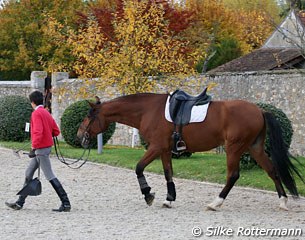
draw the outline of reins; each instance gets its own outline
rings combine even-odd
[[[53,137],[54,146],[56,155],[59,161],[71,168],[74,169],[78,169],[81,167],[88,161],[91,149],[90,140],[90,135],[88,132],[88,130],[91,125],[94,121],[96,119],[97,113],[93,114],[91,113],[92,108],[89,112],[89,116],[92,115],[92,117],[90,121],[85,130],[81,145],[85,148],[84,149],[83,153],[79,159],[76,159],[76,160],[69,163],[66,160],[63,156],[59,148],[59,143],[57,137]],[[79,162],[79,161],[83,161],[79,166],[75,167],[71,166],[73,165]],[[86,157],[84,160],[83,157],[84,157],[87,150],[88,150],[88,152]],[[99,124],[101,124],[100,121],[99,119]]]
[[[59,143],[57,137],[53,137],[54,146],[56,155],[59,161],[64,164],[68,166],[70,168],[74,169],[78,169],[80,168],[88,161],[91,149],[90,147],[84,150],[80,158],[76,159],[75,161],[67,162],[67,161],[62,154],[59,147]],[[79,162],[79,161],[83,161],[79,166],[75,167],[73,165]],[[87,150],[88,150],[88,152],[86,157],[84,160],[83,157],[84,157]]]

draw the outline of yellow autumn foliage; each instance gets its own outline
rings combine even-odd
[[[164,17],[164,10],[160,4],[152,3],[148,12],[147,9],[147,1],[141,1],[127,0],[124,6],[124,16],[115,15],[113,22],[115,39],[110,40],[105,37],[103,31],[94,18],[89,18],[87,22],[87,26],[77,31],[71,29],[63,31],[64,27],[57,23],[55,19],[51,19],[48,28],[55,39],[66,38],[66,44],[71,49],[71,53],[75,59],[72,66],[56,64],[49,64],[53,71],[66,69],[76,72],[79,77],[87,80],[80,91],[83,96],[89,93],[88,89],[93,86],[98,90],[104,90],[110,86],[115,86],[121,94],[129,94],[143,92],[152,92],[157,90],[157,84],[162,84],[167,86],[167,90],[171,85],[174,89],[182,85],[192,84],[192,81],[185,81],[185,77],[191,75],[195,74],[193,66],[199,58],[199,54],[195,51],[183,52],[189,50],[189,42],[174,35],[168,29],[168,24]]]

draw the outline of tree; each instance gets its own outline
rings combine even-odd
[[[235,57],[238,57],[238,54],[242,55],[246,54],[262,45],[274,28],[270,20],[270,16],[263,11],[253,5],[250,5],[246,8],[241,7],[237,8],[233,8],[221,1],[213,0],[189,0],[185,2],[188,9],[194,12],[194,25],[186,31],[186,35],[190,41],[196,45],[198,51],[205,53],[205,57],[200,62],[205,62],[213,57],[218,46],[225,42],[234,41],[236,46]],[[232,1],[233,2],[245,3],[249,1]]]
[[[286,1],[290,4],[290,8],[296,8],[300,10],[304,10],[305,8],[305,1],[303,0],[288,0]]]
[[[73,26],[76,19],[75,11],[83,9],[86,6],[82,0],[72,0],[68,1],[54,0],[24,0],[20,1],[14,0],[9,0],[4,3],[0,9],[0,79],[9,79],[22,80],[29,79],[31,71],[44,69],[39,60],[42,58],[47,59],[53,54],[52,50],[52,46],[48,45],[42,30],[48,20],[45,16],[52,16],[61,22],[65,21],[67,25]]]
[[[192,50],[188,42],[177,35],[177,31],[170,30],[170,23],[165,19],[166,12],[163,5],[153,1],[138,1],[128,0],[112,15],[111,23],[113,27],[109,35],[109,29],[103,28],[103,24],[99,25],[99,20],[92,16],[87,17],[86,26],[78,31],[68,30],[66,43],[71,47],[71,53],[76,59],[72,66],[60,66],[60,69],[72,68],[81,78],[88,79],[81,92],[84,97],[88,94],[87,87],[94,85],[96,89],[103,90],[109,86],[115,85],[122,94],[126,94],[150,91],[154,91],[157,84],[156,78],[170,86],[177,86],[183,82],[186,76],[194,74],[194,70],[193,66],[197,62],[198,56],[197,52]],[[58,23],[50,21],[49,29],[54,33],[60,33],[62,29]],[[60,27],[59,31],[55,29]]]
[[[279,19],[281,9],[280,8],[277,1],[275,0],[249,0],[245,1],[241,0],[223,0],[224,5],[230,9],[240,11],[240,10],[249,12],[254,11],[258,11],[267,15],[275,21],[277,22],[280,21],[280,17]]]
[[[213,45],[214,53],[208,61],[204,60],[200,61],[197,65],[196,67],[198,72],[202,72],[204,73],[209,70],[214,68],[225,63],[237,58],[242,55],[241,54],[241,50],[238,45],[237,41],[234,39],[225,39],[220,42],[221,43],[216,43],[214,47]]]

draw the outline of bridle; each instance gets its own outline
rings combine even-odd
[[[81,145],[84,149],[83,153],[82,153],[81,157],[74,161],[71,161],[67,162],[67,161],[63,156],[59,148],[59,143],[57,137],[53,137],[54,144],[56,155],[59,161],[71,168],[76,169],[80,168],[81,167],[88,161],[92,145],[90,142],[91,138],[88,130],[92,124],[94,122],[99,111],[93,114],[92,111],[92,109],[90,109],[88,116],[90,119],[88,124],[85,130],[82,138]],[[79,162],[79,161],[83,161],[81,164],[75,167],[73,165]],[[84,160],[83,158],[86,154],[86,158]],[[101,127],[101,123],[99,119],[99,123]],[[87,151],[87,155],[86,153]]]
[[[89,131],[88,131],[90,127],[96,119],[99,113],[99,109],[96,109],[96,112],[93,113],[93,109],[91,108],[89,112],[88,117],[90,119],[88,125],[87,125],[82,138],[81,144],[84,149],[87,149],[90,145],[91,135],[90,137]],[[98,120],[100,129],[101,128],[102,128],[101,122],[99,118]]]

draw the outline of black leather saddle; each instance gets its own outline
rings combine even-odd
[[[169,109],[170,115],[173,121],[176,125],[185,125],[189,123],[190,122],[191,112],[193,106],[203,105],[206,104],[211,101],[211,96],[210,96],[206,94],[207,88],[205,88],[203,92],[200,95],[196,96],[192,96],[179,89],[175,91],[175,92],[171,94],[169,102]]]

